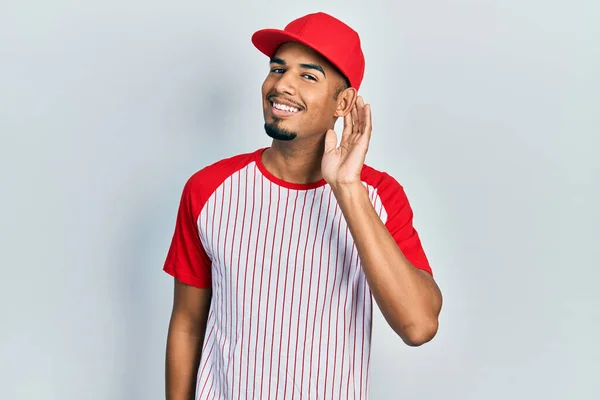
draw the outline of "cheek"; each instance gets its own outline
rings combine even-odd
[[[261,89],[261,102],[264,110],[270,107],[272,105],[266,100],[266,96],[272,91],[272,86],[269,81],[268,79],[263,82]]]
[[[277,75],[269,73],[265,78],[262,85],[262,91],[264,95],[270,93],[273,89],[277,82]]]
[[[310,117],[311,121],[314,125],[321,125],[329,122],[330,116],[332,116],[335,110],[335,104],[333,104],[327,99],[320,96],[310,100],[310,109],[311,111],[308,116]],[[309,101],[307,98],[307,102]]]
[[[261,93],[264,100],[265,95],[266,97],[267,91],[267,81],[264,81],[261,88]]]
[[[273,81],[267,77],[263,82],[261,89],[261,90],[263,101],[266,96],[271,90],[273,85],[271,81]]]

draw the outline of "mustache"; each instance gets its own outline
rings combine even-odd
[[[291,104],[293,104],[297,107],[301,109],[305,109],[302,105],[297,102],[293,100],[277,94],[275,93],[271,93],[266,96],[268,101],[273,102],[278,99],[282,100]]]

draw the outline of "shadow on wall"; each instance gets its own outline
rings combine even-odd
[[[203,82],[199,90],[193,94],[191,103],[182,118],[186,120],[191,135],[172,135],[173,141],[180,141],[172,148],[182,149],[182,153],[174,156],[171,160],[177,160],[176,168],[185,168],[185,172],[159,175],[146,180],[146,188],[137,191],[145,193],[131,208],[122,214],[131,217],[124,226],[130,231],[124,242],[116,244],[121,250],[121,277],[118,288],[121,319],[118,329],[121,334],[120,353],[116,354],[116,370],[115,385],[120,388],[118,398],[123,400],[160,398],[164,397],[164,358],[167,332],[172,300],[172,279],[161,270],[173,232],[183,181],[172,176],[189,176],[203,167],[232,152],[232,144],[239,138],[234,128],[239,110],[239,94],[234,91],[234,82],[228,80],[226,85],[221,85],[219,76],[228,75],[225,70],[200,73]],[[174,167],[165,165],[165,170],[173,172]]]

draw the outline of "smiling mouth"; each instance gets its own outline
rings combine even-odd
[[[301,108],[293,106],[286,104],[280,103],[275,100],[276,101],[270,101],[271,105],[271,110],[273,114],[273,115],[280,116],[290,116],[296,114],[301,111]]]

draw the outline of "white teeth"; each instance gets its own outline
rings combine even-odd
[[[278,109],[283,111],[292,112],[297,112],[300,110],[297,108],[293,107],[282,104],[277,103],[273,103],[273,106]]]

